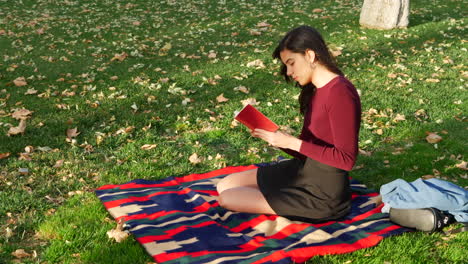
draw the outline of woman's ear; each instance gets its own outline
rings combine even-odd
[[[307,59],[309,62],[310,63],[314,63],[315,59],[315,52],[313,50],[309,49],[307,49],[306,51],[306,55],[305,53]]]

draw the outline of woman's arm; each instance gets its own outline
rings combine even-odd
[[[359,96],[353,87],[344,87],[342,86],[330,92],[327,104],[327,111],[332,141],[327,144],[323,142],[318,144],[311,141],[303,141],[300,148],[299,152],[319,162],[345,170],[350,171],[353,167],[356,161],[358,152],[358,142],[361,112]]]

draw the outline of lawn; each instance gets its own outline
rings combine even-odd
[[[283,153],[250,136],[243,126],[233,122],[234,112],[242,107],[243,102],[257,103],[258,108],[288,132],[298,135],[302,122],[297,103],[298,88],[283,82],[278,73],[280,64],[271,58],[272,51],[283,34],[293,27],[304,24],[317,27],[336,54],[339,66],[360,91],[363,111],[360,139],[361,154],[351,176],[374,189],[397,178],[411,181],[423,176],[439,177],[464,187],[468,186],[467,168],[467,69],[466,8],[463,1],[412,0],[409,28],[384,31],[360,28],[358,21],[362,1],[352,0],[326,1],[217,1],[211,0],[113,1],[109,0],[93,1],[0,0],[0,263],[148,263],[152,260],[132,237],[119,244],[108,239],[106,232],[114,227],[115,223],[92,191],[103,184],[116,184],[139,178],[154,179],[205,172],[224,167],[271,161]],[[343,255],[312,258],[309,263],[466,263],[468,236],[465,232],[450,236],[414,232],[386,239],[375,247]],[[11,254],[21,248],[29,255],[19,259]],[[440,136],[436,143],[429,143],[426,137],[430,134]]]

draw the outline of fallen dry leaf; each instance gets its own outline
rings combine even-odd
[[[78,132],[77,128],[73,128],[71,129],[67,129],[66,134],[68,139],[69,138],[73,138],[79,135],[82,132]]]
[[[33,112],[29,110],[23,108],[23,109],[16,110],[12,115],[12,118],[19,120],[26,119],[30,117],[30,116]]]
[[[367,156],[371,156],[372,154],[372,152],[361,149],[359,149],[359,154],[362,155]]]
[[[323,12],[323,9],[317,8],[316,8],[311,11],[314,13],[319,13]]]
[[[429,143],[434,144],[440,142],[442,139],[442,137],[435,133],[431,132],[426,132],[427,136],[426,137],[426,141]]]
[[[18,249],[13,252],[10,254],[17,258],[21,259],[22,258],[30,257],[32,255],[28,253],[23,249]]]
[[[255,98],[248,98],[244,100],[241,100],[242,105],[245,106],[249,104],[253,106],[255,106],[259,104],[256,100]]]
[[[433,178],[436,178],[436,176],[432,175],[424,175],[420,177],[425,180]]]
[[[64,160],[57,160],[54,166],[52,167],[57,168],[62,167],[62,166],[64,162]]]
[[[265,68],[265,66],[262,60],[258,59],[253,61],[252,61],[246,64],[248,65],[245,66],[249,67],[252,67],[257,69],[261,69]]]
[[[265,22],[261,22],[256,25],[258,27],[271,27],[271,25]]]
[[[342,53],[342,48],[336,48],[338,49],[331,50],[331,55],[334,57],[340,56]]]
[[[7,133],[8,136],[18,135],[19,134],[23,134],[25,131],[26,125],[26,121],[25,119],[21,119],[18,126],[16,127],[10,127],[9,131]]]
[[[27,90],[25,94],[26,95],[32,95],[37,93],[38,91],[33,88],[31,88]]]
[[[145,145],[141,146],[141,149],[144,150],[150,150],[156,148],[157,145],[155,144],[143,144]]]
[[[467,167],[467,162],[465,161],[461,161],[461,163],[455,165],[456,167],[461,169],[464,170],[468,170]]]
[[[115,61],[116,60],[121,61],[125,60],[128,56],[129,55],[125,52],[123,52],[119,54],[115,54],[113,58],[112,57],[111,61]]]
[[[124,134],[132,133],[134,131],[135,127],[133,126],[127,126],[129,127],[118,129],[120,130],[116,131],[115,135]]]
[[[168,52],[172,47],[171,43],[166,43],[159,51],[159,56],[163,56],[167,55]]]
[[[221,103],[223,102],[227,102],[229,99],[225,98],[223,93],[221,94],[220,95],[216,97],[217,102]]]
[[[199,158],[197,153],[193,153],[189,158],[189,161],[193,164],[197,164],[203,161]]]
[[[112,229],[107,232],[108,237],[115,240],[118,244],[119,243],[123,241],[129,236],[129,232],[125,231],[123,231],[123,221],[119,221],[117,224],[116,228]]]
[[[405,120],[405,115],[397,114],[396,114],[395,118],[392,120],[395,122],[401,121],[405,121],[406,119]]]
[[[5,236],[7,239],[11,238],[14,234],[13,230],[9,227],[7,227],[5,231]]]
[[[26,79],[23,77],[19,77],[17,78],[12,82],[16,85],[15,86],[21,87],[22,86],[26,86],[27,84]]]
[[[212,59],[216,58],[217,54],[218,53],[212,52],[211,51],[208,55],[208,58]]]
[[[248,88],[244,86],[240,86],[236,87],[232,90],[237,91],[239,91],[243,93],[248,94],[249,92]]]
[[[5,159],[9,157],[10,155],[10,153],[8,152],[6,153],[0,153],[0,159]]]

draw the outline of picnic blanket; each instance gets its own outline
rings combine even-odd
[[[241,213],[229,211],[219,206],[217,199],[216,183],[227,174],[256,168],[258,165],[229,167],[201,174],[193,174],[183,177],[170,177],[160,180],[152,181],[139,179],[118,185],[106,185],[95,190],[96,194],[110,214],[117,220],[124,221],[126,227],[135,238],[158,263],[197,263],[201,264],[230,263],[240,264],[245,263],[301,263],[316,255],[348,253],[360,249],[374,246],[385,237],[402,233],[409,230],[389,222],[388,214],[381,213],[381,208],[367,202],[376,194],[354,180],[350,181],[353,192],[352,212],[342,221],[333,221],[317,224],[312,224],[296,221],[291,221],[281,216]]]

